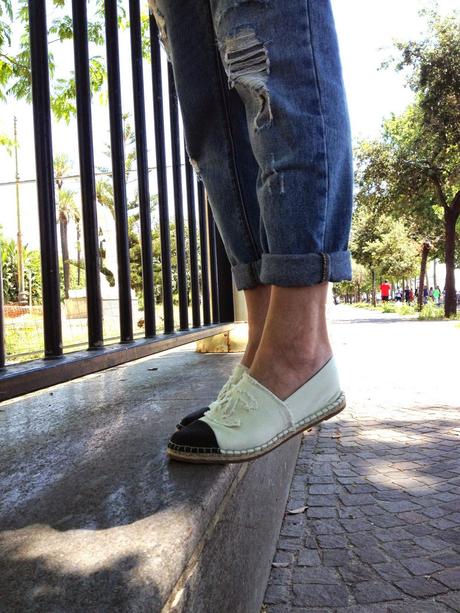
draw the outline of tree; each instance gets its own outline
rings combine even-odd
[[[444,234],[444,258],[446,266],[445,305],[445,316],[456,314],[455,264],[456,260],[456,228],[460,214],[460,16],[458,12],[443,18],[432,10],[422,12],[428,19],[428,32],[424,40],[397,43],[399,58],[396,64],[396,70],[407,70],[407,82],[416,95],[416,101],[401,118],[395,118],[386,124],[384,139],[393,148],[394,162],[399,169],[399,191],[413,199],[431,192],[443,212]]]
[[[0,101],[6,101],[10,96],[17,100],[24,99],[31,102],[31,76],[28,8],[27,0],[19,0],[15,12],[11,0],[0,0]],[[70,5],[63,0],[53,0],[54,9],[53,18],[49,25],[49,67],[51,79],[51,108],[56,118],[69,122],[76,112],[76,90],[74,72],[70,70],[70,76],[65,78],[56,78],[55,47],[73,38],[73,28]],[[90,4],[94,9],[89,16],[88,25],[88,38],[93,48],[102,48],[105,42],[104,35],[104,0],[96,0]],[[106,69],[101,55],[95,53],[89,60],[91,87],[93,93],[101,92],[107,79]],[[21,25],[22,31],[18,48],[12,47],[11,28],[13,23]],[[118,0],[120,26],[125,28],[128,23],[122,0]],[[144,13],[143,22],[149,18]],[[147,36],[145,25],[142,32]]]
[[[69,299],[70,279],[70,263],[68,241],[68,227],[69,221],[73,219],[76,223],[80,224],[80,213],[75,201],[75,192],[63,188],[64,179],[69,173],[72,167],[68,156],[61,154],[55,157],[54,161],[55,179],[57,187],[57,223],[59,224],[61,244],[61,250],[63,266],[64,290],[64,298]]]
[[[397,281],[411,277],[415,274],[419,253],[418,245],[411,237],[408,229],[402,220],[398,220],[386,214],[376,212],[365,208],[361,198],[361,205],[354,213],[351,241],[351,251],[356,262],[367,267],[372,273],[372,291],[373,301],[375,305],[375,285],[376,275],[392,278]]]
[[[372,278],[369,269],[353,260],[352,261],[352,280],[348,281],[342,281],[334,284],[333,292],[335,296],[345,297],[346,302],[351,302],[352,296],[357,302],[361,301],[362,293],[365,292],[368,300],[369,294],[372,290]]]

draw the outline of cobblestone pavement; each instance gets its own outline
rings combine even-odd
[[[453,322],[418,322],[342,306],[331,311],[333,322],[331,331],[349,406],[340,415],[304,435],[263,608],[267,613],[327,611],[413,613],[460,611],[460,328]]]

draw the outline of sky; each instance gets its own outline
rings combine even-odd
[[[383,120],[391,114],[402,112],[412,99],[412,93],[405,85],[403,75],[390,69],[385,71],[379,70],[380,64],[392,54],[393,41],[418,38],[423,29],[423,22],[418,15],[420,8],[434,6],[435,2],[428,0],[332,0],[338,36],[353,135],[354,139],[377,137]],[[12,134],[14,114],[18,117],[19,171],[21,180],[31,181],[21,184],[20,193],[24,242],[31,248],[38,248],[38,220],[36,200],[35,169],[32,115],[31,108],[24,103],[0,104],[0,133]],[[16,205],[14,181],[15,177],[14,159],[0,149],[0,222],[7,237],[13,238],[16,233]],[[78,174],[77,134],[75,120],[67,126],[64,122],[53,123],[54,154],[67,153],[74,164],[74,174]],[[110,166],[109,161],[104,154],[105,146],[109,139],[108,126],[108,108],[100,105],[96,99],[93,106],[95,153],[96,166]],[[132,111],[128,35],[126,31],[121,37],[123,105],[125,111]],[[145,66],[147,126],[149,136],[149,164],[154,165],[153,121],[151,99],[149,66]],[[72,47],[69,43],[59,50],[58,73],[67,74],[73,67]],[[439,0],[438,5],[442,12],[449,12],[458,7],[458,0]],[[67,181],[65,186],[78,192],[79,184],[77,180]],[[155,173],[151,172],[151,192],[156,191]],[[135,180],[128,186],[128,190],[135,190]],[[1,185],[11,181],[12,185]]]

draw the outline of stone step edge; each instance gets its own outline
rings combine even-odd
[[[175,585],[169,597],[162,608],[162,613],[167,613],[175,611],[182,597],[188,581],[194,573],[200,560],[200,556],[211,538],[218,523],[223,516],[229,502],[236,490],[238,486],[244,478],[249,468],[249,464],[243,464],[235,476],[214,515],[195,548],[185,567]]]
[[[212,518],[198,542],[163,607],[160,613],[206,613],[217,611],[221,613],[260,613],[281,528],[300,446],[300,434],[266,456],[253,462],[242,464],[224,495]],[[257,505],[261,510],[261,522],[258,517]]]

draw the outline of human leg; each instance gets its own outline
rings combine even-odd
[[[248,314],[248,341],[245,353],[217,397],[223,397],[251,364],[261,336],[269,301],[270,287],[260,283],[260,258],[266,242],[264,228],[261,221],[256,189],[258,166],[251,150],[244,106],[236,90],[229,90],[216,45],[209,0],[185,0],[179,4],[157,0],[150,2],[158,26],[160,38],[172,64],[177,91],[181,107],[187,150],[192,164],[206,188],[210,205],[230,261],[237,289],[244,290]],[[202,416],[209,408],[203,407],[185,416],[177,426],[182,427]]]
[[[188,461],[242,461],[262,455],[304,428],[333,415],[345,405],[327,335],[325,316],[326,281],[351,278],[348,238],[351,218],[352,180],[350,135],[334,27],[329,3],[294,0],[282,8],[270,0],[249,1],[211,0],[218,45],[229,82],[239,93],[245,105],[252,150],[258,163],[257,191],[268,247],[262,254],[261,281],[273,285],[269,310],[260,345],[250,369],[223,402],[217,402],[206,416],[170,440],[169,452],[172,457]]]
[[[183,0],[179,3],[166,0],[150,0],[153,15],[158,23],[160,36],[172,65],[176,88],[180,104],[187,150],[192,165],[205,186],[209,202],[229,259],[237,288],[241,290],[253,288],[260,284],[260,269],[264,238],[264,229],[261,223],[256,188],[258,167],[250,146],[244,106],[237,92],[228,89],[225,74],[217,50],[209,0]]]
[[[351,278],[351,260],[348,248],[352,198],[352,159],[349,123],[332,11],[328,1],[294,0],[282,5],[274,0],[210,0],[217,42],[230,87],[238,92],[245,105],[251,147],[258,164],[257,191],[261,215],[266,234],[266,248],[262,254],[261,279],[263,283],[284,286],[303,286]]]
[[[250,369],[262,337],[270,302],[271,286],[261,284],[254,288],[246,290],[244,292],[248,315],[248,342],[241,362]]]
[[[271,286],[259,285],[250,289],[244,290],[244,294],[248,313],[248,340],[242,360],[235,368],[219,393],[217,400],[225,396],[239,380],[242,376],[251,366],[262,336],[270,299]],[[190,424],[204,416],[209,409],[208,406],[196,410],[184,416],[177,426],[179,429]]]
[[[269,309],[263,334],[249,372],[256,379],[283,400],[287,398],[322,367],[332,357],[332,350],[328,336],[326,318],[326,303],[328,284],[324,283],[311,286],[299,287],[287,287],[273,286]]]

